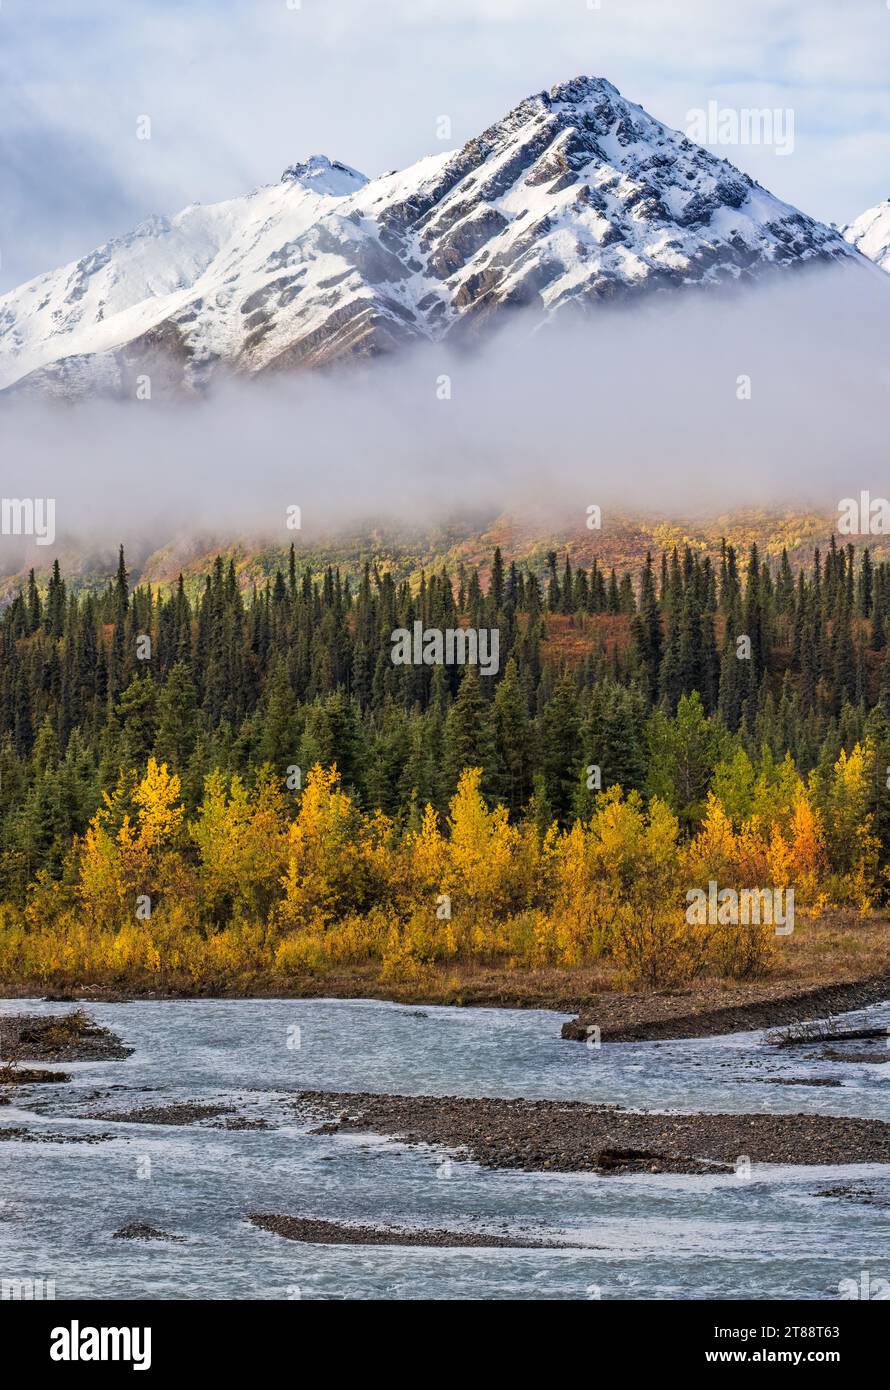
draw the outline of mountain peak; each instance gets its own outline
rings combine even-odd
[[[553,103],[568,105],[582,105],[588,102],[592,97],[596,98],[604,96],[621,99],[621,93],[617,87],[605,78],[582,75],[572,79],[552,86],[549,93],[549,100]]]
[[[67,267],[0,298],[0,387],[76,396],[97,390],[131,394],[137,374],[154,373],[173,389],[202,390],[219,366],[250,374],[323,366],[474,332],[513,308],[548,317],[594,312],[605,302],[759,278],[806,262],[863,261],[841,235],[776,198],[728,162],[660,121],[602,77],[579,76],[527,97],[499,121],[460,147],[371,181],[342,162],[317,153],[286,168],[279,183],[217,205],[190,207],[168,222],[159,220]],[[890,220],[890,202],[865,216]]]
[[[317,193],[342,196],[352,193],[367,183],[368,179],[358,171],[339,161],[332,161],[326,155],[312,154],[307,160],[295,163],[284,170],[281,176],[281,183],[295,182]]]
[[[890,272],[890,197],[861,214],[854,222],[843,228],[843,234],[847,241],[881,268]]]

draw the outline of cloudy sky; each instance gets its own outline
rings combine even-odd
[[[689,111],[709,105],[794,111],[795,139],[791,155],[760,145],[718,149],[778,195],[825,220],[843,223],[890,194],[890,0],[746,0],[739,5],[702,0],[273,0],[3,0],[0,4],[0,291],[84,253],[151,214],[233,196],[278,178],[284,166],[317,151],[374,175],[465,141],[529,94],[581,73],[608,77],[629,97],[672,126],[687,128]],[[453,137],[445,144],[437,138],[440,117],[449,116]],[[151,118],[151,139],[138,139],[139,118]]]

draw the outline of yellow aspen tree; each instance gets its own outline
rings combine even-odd
[[[154,758],[149,758],[146,773],[135,789],[133,798],[138,809],[139,839],[142,847],[149,850],[171,846],[178,840],[183,825],[184,811],[181,801],[181,783],[178,775],[170,772],[166,763],[158,764]]]

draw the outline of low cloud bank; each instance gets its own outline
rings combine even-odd
[[[374,525],[429,527],[467,513],[509,513],[516,518],[583,525],[589,506],[600,506],[606,526],[610,510],[680,517],[751,507],[805,506],[829,510],[863,490],[889,495],[887,405],[890,382],[890,277],[859,264],[845,269],[802,271],[741,292],[685,293],[602,309],[587,318],[536,329],[521,321],[471,350],[437,347],[335,373],[223,382],[201,401],[90,402],[71,407],[32,401],[8,404],[0,414],[4,459],[0,489],[4,498],[55,498],[56,546],[102,552],[122,541],[139,554],[185,537],[292,539]],[[23,561],[24,540],[0,535],[0,573],[13,573]],[[50,547],[33,550],[45,565]]]

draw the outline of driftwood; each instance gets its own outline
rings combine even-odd
[[[867,1040],[886,1039],[890,1040],[890,1029],[881,1026],[855,1029],[843,1029],[836,1026],[829,1020],[824,1020],[791,1024],[785,1029],[769,1036],[769,1041],[774,1045],[781,1048],[794,1046]]]

